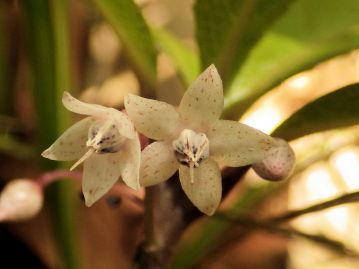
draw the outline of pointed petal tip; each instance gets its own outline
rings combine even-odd
[[[140,183],[139,182],[139,178],[138,180],[134,185],[133,183],[131,187],[130,185],[131,188],[137,191],[141,189]]]
[[[127,175],[127,179],[126,182],[123,178],[123,176],[122,174],[122,179],[125,185],[126,185],[130,188],[136,191],[141,190],[139,189],[143,186],[141,186],[139,180],[139,176],[137,176],[137,181],[136,181],[131,180]]]
[[[69,108],[70,106],[71,108],[71,104],[73,100],[74,99],[75,99],[69,92],[65,91],[64,90],[62,97],[62,103],[65,108],[71,111]]]
[[[52,160],[56,160],[56,158],[54,154],[53,155],[52,147],[47,148],[49,149],[44,150],[41,154],[42,157]]]
[[[199,211],[208,216],[209,216],[209,217],[214,215],[219,205],[219,204],[215,207],[203,207],[195,205]]]
[[[64,91],[63,93],[63,97],[66,96],[71,96],[71,95],[68,91]]]
[[[180,103],[178,110],[183,120],[194,125],[211,125],[214,121],[219,119],[222,113],[224,104],[223,93],[223,86],[221,78],[215,66],[212,64],[205,69],[189,87],[187,91],[184,94]]]
[[[205,72],[209,72],[213,74],[214,74],[219,77],[219,74],[217,69],[215,65],[213,64],[211,64],[205,71]]]
[[[212,63],[208,68],[209,69],[213,69],[211,70],[217,71],[217,69],[215,65],[215,64]]]
[[[130,186],[133,190],[138,191],[142,188],[141,187],[140,184],[135,185],[137,186]]]
[[[122,179],[124,184],[128,186],[130,188],[136,191],[140,190],[141,186],[139,182],[139,180],[136,182],[132,182],[129,180],[128,179],[126,183],[123,179],[122,177]]]
[[[88,207],[91,207],[94,203],[95,202],[92,198],[91,200],[91,195],[85,192],[83,192],[84,197],[85,201],[85,205]]]
[[[202,207],[195,205],[199,211],[200,211],[206,215],[209,216],[213,216],[215,213],[219,205],[219,201],[218,204],[216,206],[206,207]]]
[[[73,98],[72,96],[68,91],[64,91],[62,97],[62,102],[66,101]]]
[[[216,209],[213,209],[213,210],[205,212],[202,213],[204,213],[208,216],[213,216],[216,211]]]
[[[42,157],[47,158],[47,155],[49,155],[49,149],[45,149],[47,150],[44,150],[41,154]]]

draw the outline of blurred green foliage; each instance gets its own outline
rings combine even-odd
[[[25,1],[21,3],[24,17],[24,23],[26,30],[27,53],[30,59],[32,88],[33,96],[35,104],[37,117],[38,151],[40,153],[58,137],[61,132],[69,123],[69,116],[67,111],[62,107],[61,100],[62,92],[66,89],[70,89],[71,85],[69,55],[69,36],[68,19],[69,7],[67,1],[54,1],[40,0],[38,1]],[[70,182],[62,181],[64,182],[57,182],[47,191],[52,211],[53,224],[59,249],[59,255],[63,268],[78,268],[77,247],[74,200],[75,196]],[[41,158],[44,168],[56,168],[59,164]]]

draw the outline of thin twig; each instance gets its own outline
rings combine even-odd
[[[300,209],[287,212],[283,214],[259,222],[253,219],[242,217],[235,217],[225,213],[218,213],[214,216],[224,219],[223,218],[234,223],[243,225],[245,223],[246,230],[241,232],[236,236],[231,238],[230,242],[236,241],[243,238],[256,228],[269,228],[273,229],[275,227],[278,229],[283,229],[277,226],[279,224],[304,215],[316,212],[344,204],[351,203],[359,201],[359,191],[355,192],[349,193],[321,203]],[[295,234],[302,237],[315,242],[320,242],[323,246],[326,242],[330,248],[340,250],[338,246],[334,248],[330,239],[322,237],[322,236],[306,234],[295,230],[290,230]],[[341,253],[355,253],[349,249],[345,251],[341,251]],[[252,227],[248,225],[250,223],[255,225]]]
[[[333,207],[349,203],[358,202],[359,202],[359,191],[351,193],[345,194],[336,198],[328,200],[324,202],[297,210],[293,210],[272,218],[271,217],[269,221],[273,223],[276,222],[284,222],[303,215],[320,211]]]
[[[245,218],[239,219],[241,218],[231,218],[230,216],[223,214],[218,214],[216,216],[231,222],[238,225],[242,226],[246,229],[245,234],[256,229],[260,229],[265,230],[269,232],[283,236],[290,237],[298,237],[306,239],[322,245],[340,254],[352,257],[359,258],[359,254],[352,250],[347,248],[344,244],[340,242],[326,237],[321,235],[315,235],[302,232],[294,229],[286,228],[281,227],[273,223],[269,222],[262,221],[258,221],[251,219]],[[239,237],[244,236],[240,232]]]

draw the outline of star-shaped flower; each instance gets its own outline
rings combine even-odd
[[[54,160],[66,161],[79,159],[71,168],[71,170],[84,161],[84,170],[83,175],[82,188],[85,199],[86,205],[90,206],[105,194],[121,176],[123,181],[130,187],[134,189],[139,189],[140,146],[138,135],[135,130],[133,124],[127,115],[115,109],[93,104],[88,104],[80,101],[71,96],[68,92],[65,92],[62,99],[63,105],[69,110],[76,113],[89,116],[81,120],[68,129],[46,150],[42,154],[43,157]]]
[[[166,103],[129,94],[125,99],[125,107],[129,116],[133,121],[138,131],[150,138],[158,141],[151,144],[144,149],[141,155],[140,178],[140,185],[147,186],[157,184],[169,178],[179,169],[179,175],[181,186],[194,205],[205,214],[212,215],[218,206],[221,199],[222,190],[221,175],[218,163],[232,167],[237,167],[255,163],[265,158],[266,154],[275,144],[275,140],[269,136],[255,129],[235,121],[219,120],[224,106],[223,92],[221,79],[214,65],[210,65],[191,85],[184,95],[177,111],[174,107]]]

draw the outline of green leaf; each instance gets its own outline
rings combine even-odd
[[[145,81],[150,88],[154,89],[156,84],[156,52],[149,29],[139,9],[132,0],[92,0],[103,14],[105,18],[113,27],[119,36],[122,44],[135,68]]]
[[[197,38],[200,50],[202,61],[202,70],[214,62],[219,71],[225,86],[230,85],[232,80],[242,64],[247,57],[249,52],[253,46],[270,26],[287,8],[291,4],[293,0],[225,0],[221,1],[215,0],[198,0],[195,5],[195,11],[197,27]]]
[[[189,86],[191,82],[195,80],[200,73],[200,69],[199,58],[198,54],[186,47],[179,39],[169,32],[163,29],[152,29],[152,34],[156,43],[158,43],[159,49],[168,55],[176,66],[182,79],[187,86]]]
[[[79,252],[77,239],[76,206],[76,194],[71,181],[63,180],[53,184],[49,190],[51,197],[52,216],[54,225],[54,230],[56,234],[56,239],[64,261],[65,268],[79,268]],[[52,21],[52,30],[54,42],[54,48],[55,52],[54,56],[55,64],[54,68],[55,74],[55,88],[57,103],[62,100],[63,91],[67,89],[71,91],[72,85],[71,76],[70,74],[71,70],[70,49],[69,16],[70,0],[54,0],[50,2],[50,9]],[[69,126],[70,121],[69,114],[61,105],[60,112],[57,113],[58,117],[58,129],[61,130],[58,135]],[[68,168],[63,163],[59,166]]]
[[[38,1],[25,1],[21,2],[23,8],[24,22],[27,46],[27,53],[29,57],[32,74],[32,86],[37,117],[39,147],[38,152],[48,147],[57,137],[58,133],[58,121],[59,117],[57,115],[60,111],[61,104],[57,97],[55,89],[55,74],[54,47],[48,1],[44,0]],[[44,160],[50,168],[53,162]]]
[[[296,112],[281,124],[271,135],[281,137],[287,140],[291,140],[310,134],[317,132],[359,124],[359,108],[358,104],[359,96],[359,83],[356,83],[337,90],[321,97],[310,103],[309,103]]]
[[[32,87],[37,115],[38,123],[38,133],[39,143],[38,154],[54,142],[54,141],[68,124],[69,116],[65,109],[62,107],[61,100],[62,93],[66,89],[70,89],[70,79],[68,17],[68,1],[60,0],[46,1],[48,0],[39,0],[35,1],[21,1],[23,11],[27,45],[33,84]],[[79,268],[77,248],[76,240],[74,195],[70,182],[58,182],[51,186],[47,193],[50,201],[52,221],[57,242],[61,263],[61,267],[72,269]],[[44,168],[51,169],[58,167],[58,163],[41,158]]]
[[[290,8],[287,13],[274,24],[263,38],[253,49],[250,56],[244,64],[241,70],[237,75],[226,96],[225,117],[238,119],[241,114],[262,95],[290,76],[313,66],[324,60],[359,47],[359,6],[357,0],[342,0],[338,6],[338,0],[297,0]]]

